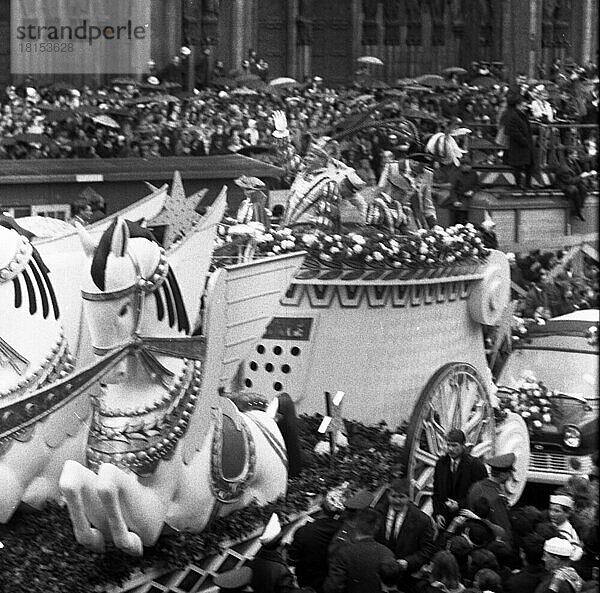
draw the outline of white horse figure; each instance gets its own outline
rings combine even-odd
[[[27,238],[12,228],[0,226],[0,522],[4,523],[8,521],[21,501],[40,508],[47,499],[60,499],[58,483],[63,464],[66,459],[84,460],[87,435],[86,419],[91,415],[90,399],[64,378],[72,371],[73,362],[61,324],[60,311],[49,271]],[[56,385],[56,389],[47,389],[48,385]]]
[[[273,418],[264,411],[239,412],[229,399],[218,396],[219,364],[209,364],[211,344],[188,336],[189,324],[176,279],[159,245],[145,237],[144,230],[118,219],[104,234],[97,248],[86,245],[92,264],[82,292],[94,349],[99,355],[123,348],[129,353],[121,366],[105,378],[106,383],[96,402],[87,453],[88,468],[75,461],[66,461],[59,483],[70,512],[76,540],[94,550],[102,551],[107,540],[129,554],[142,555],[144,545],[154,545],[165,524],[179,530],[201,531],[216,515],[224,515],[255,500],[265,503],[285,492],[287,482],[286,451],[283,439]],[[270,284],[269,291],[275,294],[273,309],[286,286],[282,285],[275,292]]]

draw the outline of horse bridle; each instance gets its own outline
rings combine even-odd
[[[165,251],[161,246],[159,262],[149,279],[144,278],[137,258],[128,251],[127,255],[132,263],[136,274],[136,280],[133,285],[119,290],[97,293],[81,290],[83,300],[94,302],[109,302],[133,294],[134,320],[134,327],[131,338],[127,342],[109,347],[102,347],[92,346],[96,355],[105,355],[120,347],[140,341],[140,326],[142,318],[144,296],[159,289],[166,279],[169,269],[169,265],[166,259]]]

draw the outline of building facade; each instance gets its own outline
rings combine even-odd
[[[298,79],[318,75],[329,83],[342,83],[351,80],[357,68],[356,58],[363,55],[378,56],[385,65],[371,74],[386,81],[438,71],[450,66],[467,66],[473,61],[503,62],[509,74],[523,73],[537,78],[542,64],[549,67],[554,57],[569,58],[580,64],[598,61],[598,0],[151,0],[151,57],[160,69],[184,44],[192,48],[191,68],[205,62],[206,70],[211,70],[216,60],[223,60],[226,71],[238,68],[252,48],[268,62],[270,76],[291,76]],[[11,81],[10,62],[10,1],[0,0],[0,82]]]

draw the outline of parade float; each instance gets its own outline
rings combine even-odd
[[[8,521],[21,501],[40,508],[48,499],[66,502],[76,540],[94,552],[117,550],[136,557],[149,550],[165,549],[158,538],[165,530],[180,535],[202,532],[219,517],[257,501],[264,504],[286,493],[286,445],[275,421],[275,402],[295,403],[303,413],[325,413],[336,427],[344,426],[343,417],[360,421],[357,442],[350,438],[350,451],[340,455],[341,471],[315,473],[318,460],[295,486],[318,493],[337,479],[374,488],[398,464],[410,478],[414,502],[428,509],[435,462],[445,451],[445,433],[454,426],[464,429],[473,455],[485,457],[510,451],[517,453],[517,471],[506,492],[514,503],[520,496],[529,459],[528,433],[522,418],[516,414],[496,414],[495,390],[485,358],[483,327],[498,324],[510,295],[508,264],[502,253],[487,249],[472,225],[398,232],[406,217],[379,193],[365,208],[374,224],[343,232],[306,225],[267,231],[244,221],[230,228],[226,239],[235,249],[209,270],[217,224],[225,209],[223,193],[202,220],[182,233],[168,233],[162,248],[144,230],[118,217],[95,235],[80,229],[78,251],[71,236],[31,244],[14,229],[0,229],[12,238],[3,244],[3,298],[17,310],[16,317],[3,317],[3,405],[1,430],[3,483],[11,485],[2,501],[4,521]],[[296,184],[298,212],[305,213],[300,200],[314,189],[320,217],[328,219],[329,197],[343,198],[338,188],[352,179],[349,170],[336,166],[318,171]],[[374,468],[366,470],[376,449],[362,435],[364,425],[378,425],[379,450]],[[37,358],[55,370],[28,382],[23,379]],[[62,316],[48,314],[52,303],[76,319],[61,335]],[[62,338],[59,346],[30,338],[42,334],[46,326]],[[253,522],[232,522],[225,539],[247,532]],[[31,261],[41,262],[55,283],[48,285],[43,274],[25,270]],[[418,179],[408,176],[409,188],[425,193],[427,171]],[[63,369],[53,363],[63,342],[71,348]],[[239,388],[245,393],[237,407],[226,394]],[[337,398],[323,400],[324,394],[345,393],[343,412]],[[380,426],[402,425],[402,434],[391,434]],[[27,326],[18,319],[38,314],[35,325]],[[168,226],[177,224],[177,215],[165,216]],[[334,437],[328,454],[335,455],[338,443]]]

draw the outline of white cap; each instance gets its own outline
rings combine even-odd
[[[159,85],[160,83],[159,79],[155,76],[150,76],[149,78],[148,76],[147,82],[152,85]]]
[[[573,510],[575,504],[574,500],[571,496],[567,495],[557,494],[559,495],[550,495],[550,504],[556,504]]]
[[[191,53],[191,49],[185,46],[184,46],[180,48],[180,53],[184,56],[189,56]]]
[[[72,96],[75,96],[80,97],[81,94],[79,90],[77,89],[72,89],[70,92]]]
[[[278,538],[282,531],[280,522],[277,514],[273,513],[270,518],[267,524],[263,533],[259,538],[259,542],[262,544],[266,544],[270,543],[274,541]]]
[[[573,547],[570,542],[565,539],[559,537],[555,537],[548,540],[544,543],[544,551],[550,554],[563,557],[570,558],[573,553]]]

